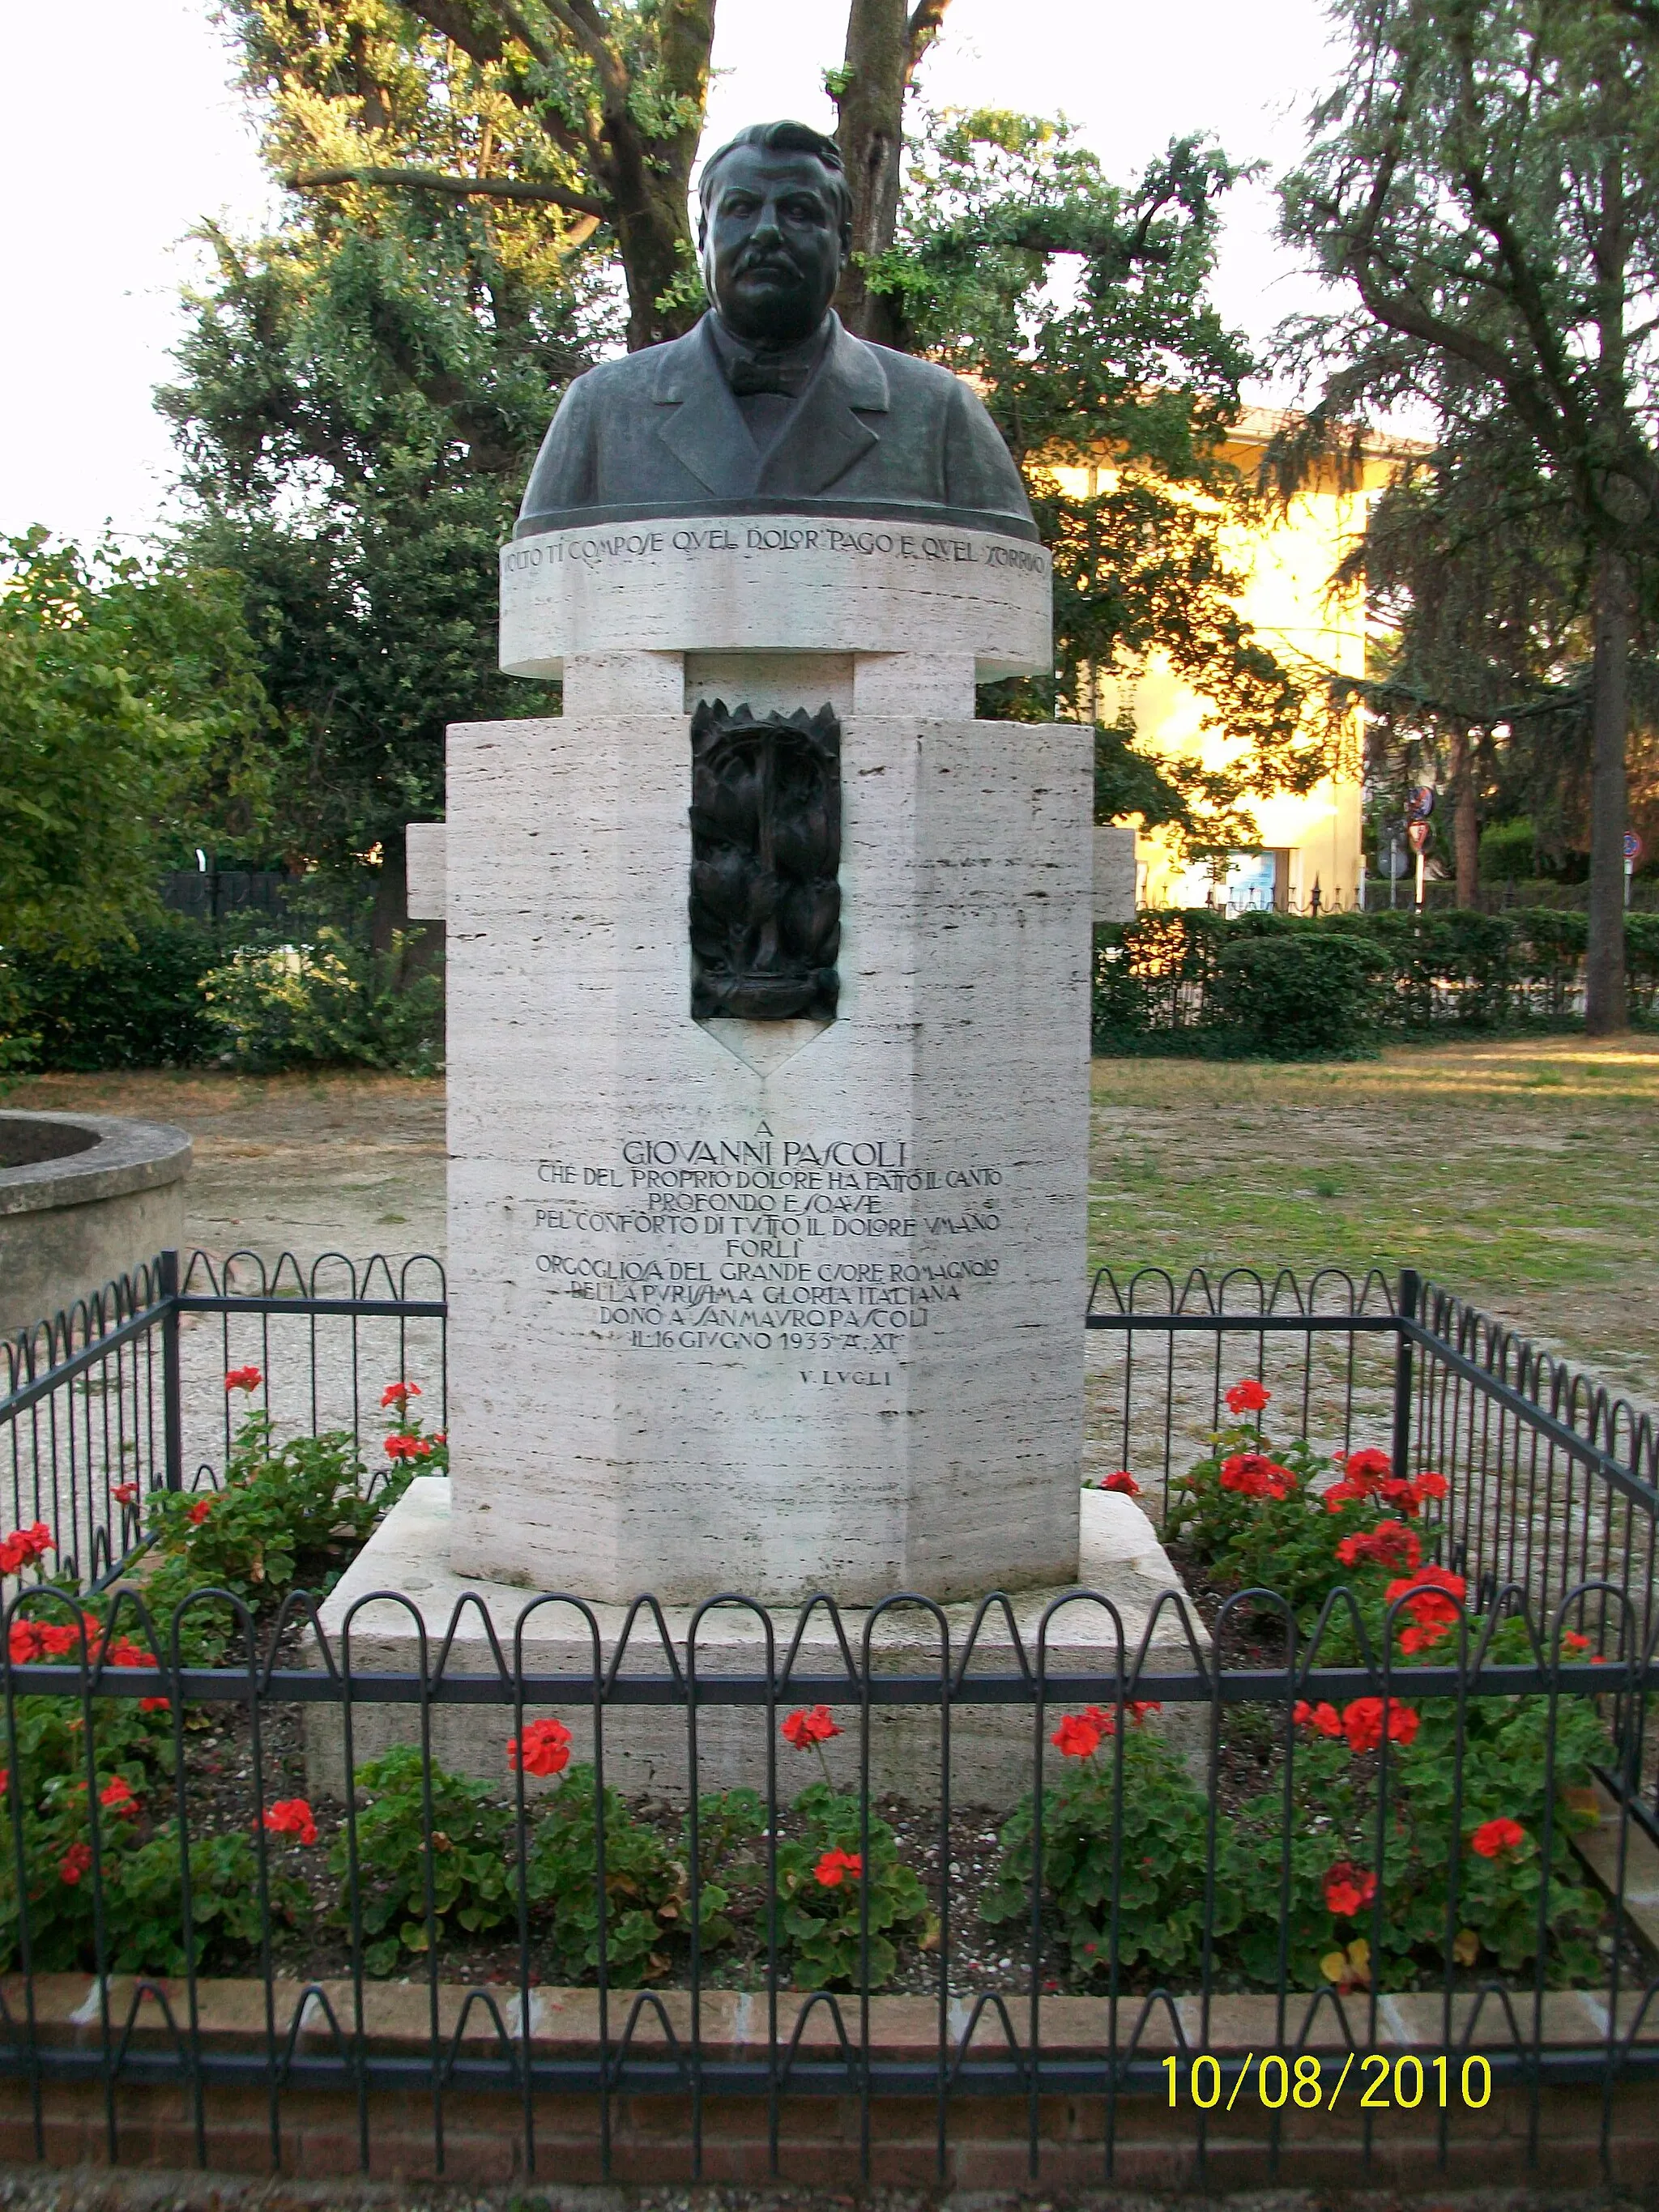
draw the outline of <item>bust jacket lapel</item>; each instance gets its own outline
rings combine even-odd
[[[889,405],[888,380],[877,350],[855,339],[833,315],[834,330],[827,353],[800,399],[800,404],[767,454],[754,488],[763,493],[775,492],[781,484],[810,497],[829,488],[880,442],[877,433],[854,410],[884,414]],[[736,409],[727,390],[727,404]]]
[[[659,411],[658,434],[684,467],[714,497],[740,498],[757,492],[762,461],[732,396],[705,325],[707,318],[683,339],[664,349],[653,397]]]

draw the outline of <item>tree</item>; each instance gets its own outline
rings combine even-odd
[[[405,821],[441,810],[444,732],[449,720],[534,711],[542,694],[502,677],[495,663],[495,563],[558,386],[592,357],[593,287],[520,231],[502,238],[495,211],[386,198],[348,223],[310,222],[247,248],[210,231],[216,282],[198,297],[176,382],[159,397],[177,426],[191,507],[179,538],[191,559],[240,575],[276,726],[275,838],[289,853],[336,863],[380,845],[395,908]]]
[[[839,111],[836,137],[854,201],[851,251],[835,306],[848,328],[874,342],[907,350],[900,294],[870,290],[866,271],[891,248],[897,230],[905,105],[921,58],[939,34],[951,0],[919,0],[907,11],[906,0],[850,0],[842,69],[827,75],[826,84]]]
[[[144,564],[101,550],[88,559],[38,530],[0,543],[0,953],[44,953],[79,965],[156,910],[158,870],[180,860],[196,837],[256,817],[265,799],[254,740],[266,713],[235,577],[173,563]]]
[[[1027,477],[1042,535],[1054,554],[1056,681],[997,687],[993,708],[1021,716],[1047,717],[1057,704],[1094,719],[1102,673],[1130,672],[1157,652],[1211,704],[1212,723],[1237,742],[1224,769],[1160,763],[1196,828],[1198,808],[1209,816],[1207,844],[1250,841],[1242,803],[1249,793],[1307,788],[1334,764],[1337,725],[1316,714],[1310,688],[1279,661],[1237,610],[1240,580],[1223,552],[1224,526],[1258,512],[1220,450],[1250,362],[1241,338],[1224,328],[1207,299],[1222,196],[1237,173],[1216,149],[1180,141],[1131,188],[1114,186],[1069,126],[990,111],[934,118],[915,149],[896,246],[869,270],[872,288],[896,299],[919,349],[973,380]],[[1124,768],[1116,742],[1106,747],[1102,772],[1109,788]],[[1087,471],[1084,495],[1063,489],[1058,467]]]
[[[1443,444],[1430,459],[1405,466],[1372,506],[1364,536],[1337,574],[1340,585],[1366,587],[1378,625],[1370,680],[1349,687],[1369,708],[1373,771],[1393,761],[1400,790],[1444,769],[1452,804],[1452,843],[1459,905],[1476,904],[1483,805],[1530,817],[1543,844],[1559,851],[1569,833],[1581,834],[1589,683],[1586,574],[1571,514],[1513,426],[1502,420]]]
[[[714,0],[226,0],[245,55],[244,81],[266,108],[268,158],[283,177],[349,222],[370,196],[394,192],[445,205],[484,204],[518,218],[521,235],[574,249],[601,226],[622,266],[630,350],[680,334],[702,312],[687,206],[690,176],[703,124]]]
[[[1284,235],[1310,251],[1325,276],[1356,294],[1352,307],[1302,320],[1287,332],[1287,359],[1325,380],[1316,421],[1327,428],[1369,407],[1427,401],[1449,436],[1506,422],[1525,434],[1535,465],[1569,512],[1589,573],[1593,664],[1589,756],[1591,868],[1586,1024],[1595,1034],[1625,1023],[1621,843],[1626,826],[1630,647],[1634,610],[1659,550],[1659,23],[1646,0],[1335,0],[1350,52],[1340,82],[1317,111],[1305,161],[1282,185]]]

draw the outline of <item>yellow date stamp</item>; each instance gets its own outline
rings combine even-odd
[[[1477,2052],[1459,2059],[1442,2054],[1425,2060],[1410,2052],[1391,2058],[1382,2053],[1347,2054],[1338,2072],[1335,2063],[1306,2052],[1291,2057],[1274,2051],[1260,2058],[1252,2051],[1227,2064],[1207,2052],[1186,2060],[1172,2055],[1164,2058],[1170,2110],[1178,2109],[1182,2100],[1199,2111],[1234,2110],[1242,2100],[1267,2110],[1335,2111],[1358,2063],[1358,2075],[1349,2093],[1348,2103],[1365,2112],[1448,2108],[1455,2104],[1474,2111],[1486,2106],[1492,2094],[1492,2069],[1486,2058]],[[1327,2094],[1328,2078],[1336,2076]]]

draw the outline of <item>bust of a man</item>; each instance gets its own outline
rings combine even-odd
[[[870,518],[945,522],[1036,538],[1024,484],[1001,437],[969,386],[939,366],[863,342],[848,332],[830,307],[850,239],[851,198],[835,143],[798,122],[752,125],[709,157],[700,176],[699,250],[712,308],[686,337],[595,368],[572,381],[544,441],[520,510],[518,535],[586,522],[726,512],[817,511]]]

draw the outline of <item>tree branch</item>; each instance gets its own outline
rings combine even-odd
[[[481,64],[501,59],[504,44],[498,27],[486,20],[465,0],[404,0],[411,13]]]
[[[904,81],[907,90],[920,63],[939,33],[950,0],[917,0],[905,27],[905,54]]]
[[[603,221],[608,210],[599,202],[552,184],[499,176],[477,178],[445,175],[434,171],[407,167],[343,167],[305,169],[289,173],[283,180],[289,189],[299,190],[356,184],[425,190],[455,198],[482,197],[509,201],[545,203]]]
[[[591,0],[544,0],[549,11],[589,56],[604,90],[607,110],[615,104],[625,107],[629,87],[626,70],[605,34],[605,28]]]

